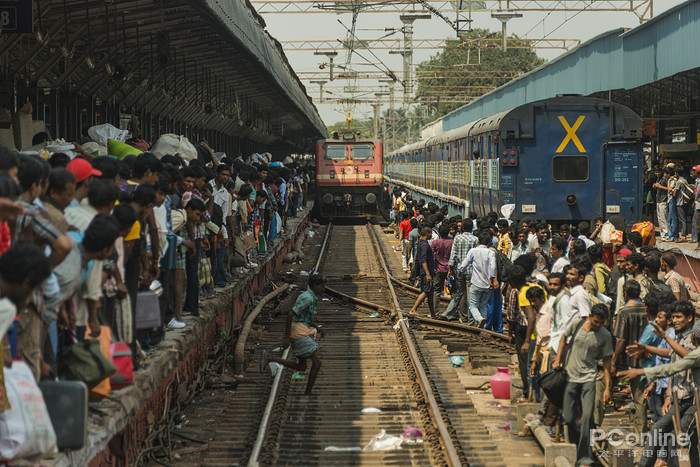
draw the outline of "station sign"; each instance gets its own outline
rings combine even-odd
[[[0,0],[0,30],[2,34],[13,33],[33,33],[33,15],[32,0]]]

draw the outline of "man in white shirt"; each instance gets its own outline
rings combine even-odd
[[[560,236],[552,239],[550,250],[550,255],[553,261],[551,269],[551,274],[558,273],[563,273],[564,267],[570,263],[565,254],[567,244],[565,238]]]
[[[558,352],[560,340],[566,329],[567,310],[569,309],[569,301],[570,297],[566,285],[566,276],[562,273],[553,273],[549,276],[550,294],[549,299],[545,306],[549,307],[552,311],[552,315],[550,337],[550,345],[555,355]]]
[[[578,239],[582,240],[585,244],[586,250],[596,243],[587,236],[590,234],[590,226],[588,222],[583,221],[578,224],[578,228],[579,234]]]
[[[470,250],[458,268],[460,272],[465,273],[468,267],[472,265],[472,270],[469,303],[469,310],[479,327],[483,327],[485,323],[485,317],[487,313],[487,305],[491,293],[491,289],[498,289],[496,255],[495,251],[488,248],[492,241],[492,234],[488,231],[483,231],[478,235],[479,246]]]
[[[569,305],[564,324],[564,329],[568,328],[571,322],[580,318],[586,318],[590,315],[591,309],[591,302],[590,297],[583,287],[583,282],[588,271],[585,265],[581,261],[574,260],[567,272],[567,281],[571,288],[570,291]]]
[[[231,168],[224,164],[217,165],[216,177],[210,181],[210,185],[215,204],[221,208],[223,217],[222,221],[221,230],[223,237],[223,242],[218,248],[216,254],[216,269],[214,275],[214,285],[217,287],[225,287],[227,283],[226,267],[229,237],[229,232],[236,232],[231,223],[231,197],[226,187],[231,175]]]

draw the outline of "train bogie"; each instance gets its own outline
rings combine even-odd
[[[480,216],[492,211],[510,211],[513,217],[521,218],[526,216],[555,221],[591,220],[599,216],[620,215],[630,222],[641,218],[643,161],[642,150],[642,119],[622,105],[598,99],[575,96],[563,96],[530,103],[477,121],[400,149],[389,155],[386,167],[387,180],[395,184],[404,185],[418,193],[454,204],[468,200],[469,211]]]

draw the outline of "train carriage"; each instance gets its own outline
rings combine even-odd
[[[470,211],[480,216],[492,211],[500,212],[504,206],[513,208],[513,217],[529,216],[552,221],[568,221],[591,220],[599,216],[621,215],[630,222],[641,217],[643,160],[642,121],[632,110],[619,104],[599,99],[576,96],[560,96],[523,105],[476,121],[400,149],[391,154],[386,169],[389,182],[401,185],[402,164],[409,164],[419,175],[408,187],[428,197],[464,206],[466,201]],[[425,153],[425,160],[404,162],[406,154],[420,152]]]
[[[371,217],[380,213],[380,205],[382,201],[383,172],[384,168],[382,143],[377,140],[363,139],[354,132],[335,133],[330,139],[316,141],[316,168],[317,204],[321,216],[325,218],[344,218]]]

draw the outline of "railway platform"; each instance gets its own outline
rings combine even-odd
[[[309,222],[307,210],[300,211],[298,219],[289,219],[287,230],[281,234],[276,244],[260,262],[258,267],[252,269],[246,274],[237,276],[235,282],[217,293],[216,298],[200,301],[200,317],[185,317],[188,326],[180,330],[167,329],[163,342],[149,355],[147,363],[134,373],[134,384],[126,388],[112,392],[111,396],[99,402],[89,404],[88,439],[81,450],[64,453],[41,461],[48,466],[101,466],[138,464],[140,455],[149,449],[150,438],[162,418],[181,404],[189,403],[187,387],[201,385],[203,364],[213,356],[216,348],[226,342],[222,333],[231,333],[248,305],[263,289],[270,278],[281,270],[284,256],[293,248],[299,234]]]

